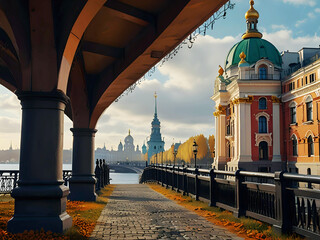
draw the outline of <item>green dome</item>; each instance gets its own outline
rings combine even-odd
[[[237,67],[241,60],[239,56],[242,51],[247,55],[245,59],[250,65],[255,63],[259,60],[264,58],[270,60],[275,66],[281,67],[282,63],[281,55],[275,46],[269,42],[263,39],[257,38],[248,38],[244,39],[233,46],[229,52],[226,59],[225,70],[232,66],[236,65]]]

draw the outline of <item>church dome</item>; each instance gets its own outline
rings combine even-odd
[[[127,143],[132,144],[133,144],[133,138],[130,134],[130,129],[129,131],[129,135],[125,138],[124,142],[125,140],[125,144],[129,144]]]
[[[235,66],[239,66],[238,65],[241,60],[239,56],[243,51],[246,56],[245,61],[251,65],[255,63],[261,59],[267,59],[272,62],[275,66],[280,67],[282,66],[282,61],[280,53],[274,45],[268,41],[260,38],[246,38],[234,45],[229,52],[226,59],[225,67],[226,71],[229,67]]]

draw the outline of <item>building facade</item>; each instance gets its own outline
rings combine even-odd
[[[119,149],[115,150],[111,149],[111,151],[106,149],[105,144],[103,148],[97,148],[95,152],[95,158],[98,159],[104,159],[108,162],[119,162],[130,161],[128,162],[135,161],[141,161],[143,160],[143,156],[140,150],[139,151],[139,146],[138,144],[135,148],[134,141],[130,131],[129,129],[129,134],[125,137],[124,142],[124,146],[121,141],[121,139],[118,148]]]
[[[296,172],[300,168],[300,173],[311,174],[320,172],[318,169],[320,144],[318,140],[319,136],[318,99],[320,83],[318,79],[320,68],[320,60],[317,60],[320,49],[316,48],[301,49],[298,53],[286,52],[280,53],[273,44],[263,39],[257,27],[259,14],[253,7],[255,1],[251,0],[249,9],[245,15],[248,30],[242,36],[243,40],[235,44],[228,53],[225,64],[225,69],[220,67],[218,76],[215,81],[214,93],[211,99],[216,102],[215,121],[216,136],[215,155],[213,168],[234,171],[240,168],[251,171],[272,172],[285,169]]]
[[[160,129],[160,122],[157,115],[157,95],[156,92],[154,96],[155,98],[155,109],[154,116],[153,120],[151,124],[151,130],[150,139],[147,143],[148,147],[148,164],[150,164],[150,158],[155,154],[157,154],[164,151],[164,145],[165,143],[163,138],[162,140]]]

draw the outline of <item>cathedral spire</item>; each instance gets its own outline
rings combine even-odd
[[[155,91],[154,95],[155,99],[155,117],[157,114],[157,94]]]

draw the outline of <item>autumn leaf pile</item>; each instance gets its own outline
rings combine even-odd
[[[196,201],[190,197],[182,195],[171,190],[164,188],[157,184],[149,184],[149,187],[181,205],[190,210],[195,212],[199,215],[205,217],[209,221],[217,225],[222,226],[226,228],[230,231],[237,234],[237,235],[246,239],[262,239],[266,240],[291,239],[299,240],[303,239],[294,235],[288,236],[280,236],[273,232],[271,226],[256,220],[248,218],[238,218],[234,217],[232,213],[227,211],[222,211],[221,209],[213,207],[209,207],[208,204],[204,203],[200,201]]]
[[[69,201],[67,203],[67,212],[73,219],[73,224],[72,228],[68,230],[63,234],[59,234],[48,231],[41,230],[39,231],[26,231],[22,233],[14,234],[10,233],[6,231],[7,225],[8,220],[13,216],[14,212],[14,201],[15,200],[11,199],[7,201],[0,202],[0,240],[37,240],[41,239],[46,240],[54,239],[57,240],[88,239],[94,229],[97,220],[102,210],[105,206],[108,200],[108,196],[110,196],[113,190],[114,186],[110,185],[102,190],[97,202],[91,202]]]

